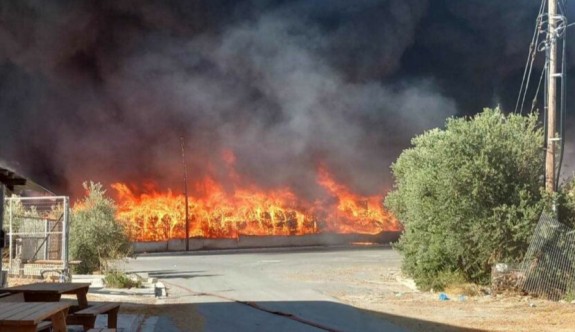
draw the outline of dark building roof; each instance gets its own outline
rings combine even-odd
[[[15,186],[22,186],[26,184],[27,180],[27,179],[17,174],[9,169],[0,166],[0,183],[4,184],[9,190],[13,191]]]
[[[20,173],[15,171],[13,166],[9,166],[5,161],[0,160],[0,184],[5,185],[8,190],[21,195],[26,192],[31,192],[44,195],[47,194],[53,194],[52,192],[32,181]]]

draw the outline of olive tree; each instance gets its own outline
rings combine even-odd
[[[543,134],[536,115],[505,115],[498,109],[487,109],[472,118],[448,118],[444,129],[434,129],[412,139],[412,147],[404,151],[392,166],[395,182],[393,191],[386,197],[385,205],[403,224],[405,230],[396,246],[404,256],[402,269],[423,289],[445,287],[445,276],[459,276],[467,281],[483,283],[487,281],[493,263],[503,261],[509,262],[521,259],[544,205],[542,193],[544,160],[543,155]]]
[[[125,258],[131,254],[131,245],[122,225],[115,217],[116,209],[114,201],[106,196],[101,184],[86,181],[83,185],[87,195],[73,207],[70,231],[70,251],[72,258],[82,261],[77,268],[78,273],[90,273],[96,271],[106,271],[109,260]]]

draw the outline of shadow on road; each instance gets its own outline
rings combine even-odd
[[[189,279],[203,277],[214,277],[221,276],[218,274],[208,274],[196,273],[196,271],[187,272],[185,271],[180,271],[176,272],[160,272],[148,273],[149,277],[151,277],[161,279]]]
[[[279,332],[296,331],[300,332],[317,331],[347,331],[378,332],[415,331],[446,332],[473,331],[479,332],[484,330],[465,328],[418,319],[360,309],[340,303],[324,301],[295,301],[285,302],[214,302],[150,305],[128,304],[122,308],[122,312],[155,315],[167,318],[182,331],[203,331],[207,332],[234,331],[241,332],[266,331]]]
[[[188,279],[202,277],[214,277],[221,276],[218,274],[205,274],[205,271],[192,271],[170,270],[143,270],[141,271],[130,271],[129,274],[144,274],[144,273],[148,275],[148,277],[160,279]]]

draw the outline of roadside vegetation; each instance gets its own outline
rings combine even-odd
[[[107,288],[142,288],[142,279],[135,277],[133,278],[125,273],[117,270],[111,269],[106,274],[103,280]]]
[[[498,109],[486,109],[481,113],[471,118],[452,118],[447,121],[444,129],[433,129],[413,139],[411,148],[404,151],[392,166],[395,183],[393,191],[386,197],[385,205],[403,223],[404,231],[396,247],[403,255],[402,271],[414,279],[421,290],[442,289],[451,284],[469,282],[486,285],[489,281],[492,264],[499,262],[517,262],[522,259],[541,213],[553,198],[544,192],[544,134],[536,114],[525,116],[512,114],[506,115]],[[554,198],[559,204],[560,221],[571,225],[575,219],[575,182],[571,181]]]

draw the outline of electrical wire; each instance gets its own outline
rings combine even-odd
[[[539,93],[543,80],[544,77],[546,77],[547,69],[547,62],[546,60],[544,67],[544,68],[541,73],[536,91],[533,98],[531,106],[531,112],[534,112],[536,107],[537,99],[539,95]]]
[[[534,31],[529,49],[529,53],[527,59],[523,75],[521,85],[516,104],[515,108],[514,113],[520,112],[522,113],[527,93],[535,59],[536,57],[536,51],[535,46],[538,45],[539,36],[542,32],[544,14],[544,11],[546,0],[542,0],[537,18]]]
[[[567,21],[565,7],[566,0],[559,1],[559,14],[560,19],[557,31],[557,38],[562,38],[561,67],[561,89],[560,102],[559,127],[560,147],[559,160],[556,171],[556,181],[555,188],[559,187],[560,174],[564,157],[565,139],[566,106],[567,67],[566,60],[566,50],[567,28],[570,26]]]

